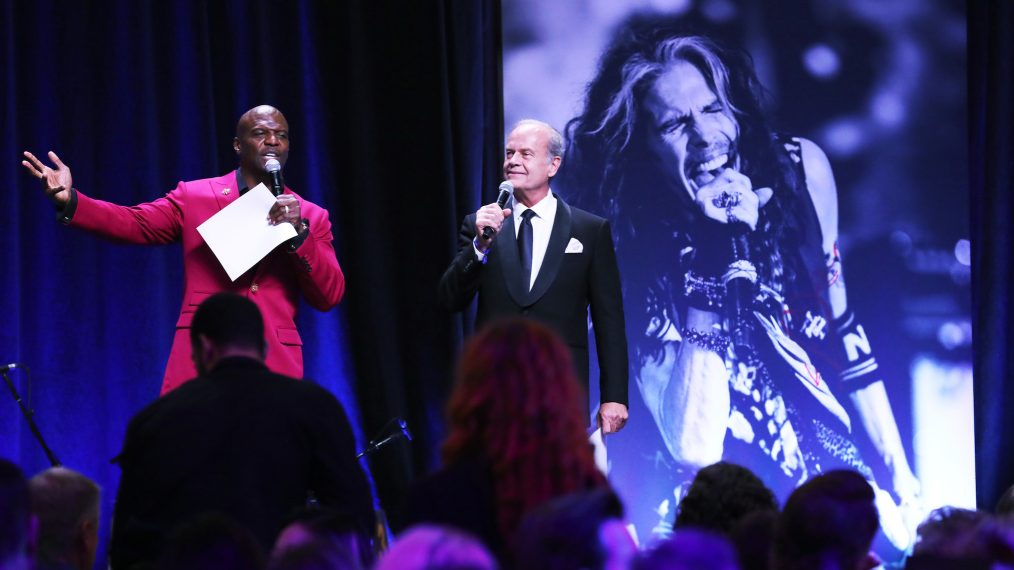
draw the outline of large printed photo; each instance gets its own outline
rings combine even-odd
[[[875,546],[888,560],[911,547],[915,527],[931,509],[943,505],[974,506],[973,442],[965,96],[964,9],[941,2],[778,2],[690,1],[640,2],[504,0],[504,123],[536,117],[563,132],[567,150],[551,189],[569,202],[610,220],[622,277],[631,367],[631,418],[626,430],[607,438],[609,477],[625,501],[638,540],[643,544],[671,534],[679,499],[698,469],[721,460],[748,466],[784,501],[794,487],[816,474],[841,467],[858,471],[875,487],[882,532]]]

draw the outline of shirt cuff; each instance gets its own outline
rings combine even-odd
[[[78,201],[78,197],[76,189],[72,188],[70,190],[70,196],[68,202],[61,208],[57,208],[57,220],[63,224],[69,224],[75,213]]]
[[[482,264],[486,264],[487,261],[488,251],[484,253],[478,249],[477,242],[477,237],[472,240],[473,249],[476,255],[476,259],[482,263]]]
[[[305,226],[305,231],[287,241],[290,252],[295,252],[305,241],[309,235],[310,231],[310,224],[308,219],[304,218],[302,221]]]

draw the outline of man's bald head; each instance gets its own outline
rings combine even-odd
[[[283,114],[276,108],[270,105],[264,104],[253,107],[242,114],[237,123],[236,132],[236,137],[239,137],[252,126],[258,117],[275,116],[277,120],[287,126],[287,122]]]
[[[39,473],[29,480],[32,510],[39,521],[39,530],[37,556],[38,560],[55,566],[66,565],[83,570],[91,569],[94,564],[98,541],[100,498],[100,489],[96,483],[81,473],[62,467],[53,467]]]
[[[233,146],[239,158],[240,167],[245,176],[251,177],[247,183],[267,182],[268,178],[264,165],[267,160],[275,158],[283,167],[287,160],[289,149],[289,127],[284,115],[277,109],[269,105],[259,105],[245,112],[239,119]]]

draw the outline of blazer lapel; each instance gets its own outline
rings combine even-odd
[[[538,301],[547,291],[556,278],[565,255],[565,249],[571,233],[572,218],[570,208],[567,204],[557,197],[558,205],[553,227],[540,270],[531,291],[527,292],[525,304],[530,305]]]
[[[231,171],[233,172],[213,180],[211,186],[218,204],[219,210],[223,209],[234,201],[239,197],[238,183],[235,170]]]
[[[524,306],[528,291],[521,284],[521,269],[514,223],[514,214],[506,218],[496,239],[497,240],[495,256],[510,295],[518,305]]]

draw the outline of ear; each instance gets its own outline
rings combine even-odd
[[[199,334],[198,338],[200,345],[201,352],[204,356],[206,360],[217,356],[217,347],[215,343],[204,334]]]
[[[97,550],[98,538],[98,519],[85,519],[80,525],[79,530],[79,534],[76,540],[76,547],[86,566],[90,566],[94,564],[94,557]]]
[[[562,157],[558,156],[554,156],[551,161],[548,171],[548,175],[551,179],[556,174],[562,162]]]
[[[34,560],[38,550],[38,544],[40,524],[38,518],[33,514],[30,518],[26,548],[30,559]]]
[[[216,346],[205,334],[198,334],[197,339],[192,343],[192,352],[191,357],[196,369],[200,370],[201,364],[210,365],[216,356]]]
[[[233,144],[234,151],[235,151],[237,155],[240,153],[240,144],[239,139],[238,137],[234,137]]]
[[[98,538],[98,527],[99,523],[98,519],[87,519],[81,522],[81,533],[84,543],[88,546],[93,547],[97,544]]]

